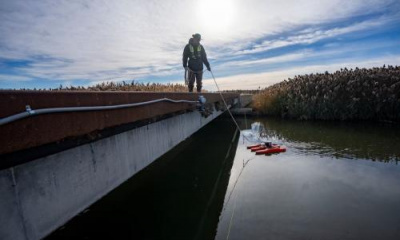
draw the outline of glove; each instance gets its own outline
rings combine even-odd
[[[210,71],[211,71],[211,67],[207,67],[207,70]]]

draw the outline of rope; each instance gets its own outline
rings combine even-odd
[[[232,225],[233,221],[233,217],[235,212],[237,199],[236,197],[235,199],[233,208],[232,213],[228,227],[228,231],[226,240],[227,239],[228,240],[230,235]]]
[[[237,129],[236,129],[231,141],[231,142],[227,151],[223,162],[221,165],[221,167],[216,181],[213,187],[213,190],[211,195],[207,203],[207,207],[204,214],[203,215],[198,228],[196,236],[194,239],[196,240],[200,238],[201,236],[200,232],[203,229],[204,223],[208,214],[208,212],[211,206],[211,204],[215,197],[218,187],[220,183],[223,172],[226,167],[227,161],[229,157],[237,135],[238,131]]]
[[[215,78],[212,71],[210,70],[212,76],[215,84],[221,97],[226,108],[230,116],[235,124],[237,128],[240,132],[242,131],[239,125],[235,119],[228,106],[223,95]],[[241,136],[245,137],[243,138],[249,141],[249,142],[253,142],[244,135]]]
[[[225,212],[226,208],[228,205],[232,195],[242,174],[245,168],[249,162],[255,158],[256,157],[252,157],[245,162],[243,161],[243,165],[239,174],[229,195],[224,207],[221,213],[222,218],[224,217],[223,212]],[[228,231],[226,239],[228,240],[230,235],[230,233],[233,221],[234,214],[236,209],[237,195],[239,193],[236,193],[235,197],[234,195],[234,204],[228,227]]]
[[[225,100],[217,82],[212,71],[210,71],[216,86],[221,97],[227,110],[229,113],[237,128],[240,132],[242,131],[240,127],[235,119],[232,114]]]
[[[245,162],[247,163],[243,163],[243,166],[238,176],[230,193],[228,197],[227,201],[225,205],[227,205],[228,205],[228,204],[235,189],[239,180],[239,179],[248,163],[256,157],[253,157],[249,159]],[[223,210],[223,212],[226,208],[226,206],[225,207]]]
[[[241,170],[238,176],[230,193],[223,209],[221,213],[222,218],[224,217],[223,212],[225,212],[226,208],[228,205],[232,195],[243,172],[248,163],[256,157],[252,157],[245,162],[243,161],[243,165]],[[232,227],[233,219],[236,208],[237,198],[238,194],[237,192],[235,196],[234,194],[234,204],[228,227],[228,231],[226,239],[228,240],[230,235],[231,227]],[[222,222],[222,219],[221,220]]]
[[[229,195],[221,214],[223,218],[222,212],[223,213],[226,209],[227,204],[228,205],[232,195],[243,172],[249,162],[255,158],[255,156],[246,161],[245,163],[243,158],[243,165],[231,191]],[[212,71],[210,71],[215,84],[227,110],[240,133],[242,131],[239,125],[228,107],[228,106],[216,80]],[[233,223],[233,219],[236,207],[237,197],[237,195],[235,195],[234,200],[234,204],[233,208],[228,227],[228,231],[226,239],[228,240],[230,236],[231,228]],[[251,142],[243,133],[243,142],[245,139]]]

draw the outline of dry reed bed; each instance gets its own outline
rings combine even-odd
[[[391,121],[400,121],[400,66],[384,66],[367,69],[342,69],[333,73],[313,74],[297,76],[266,88],[253,98],[253,107],[261,113],[264,114],[304,120],[312,119],[333,120],[368,120]]]
[[[124,81],[120,82],[105,82],[99,83],[95,85],[86,87],[80,86],[64,86],[60,85],[58,88],[48,89],[32,89],[38,91],[124,91],[157,92],[187,92],[188,90],[187,86],[180,84],[175,84],[169,83],[165,84],[157,83],[142,83],[133,81],[129,83]],[[32,90],[30,89],[19,89],[22,90]]]
[[[57,90],[72,90],[77,91],[75,90],[92,91],[136,91],[157,92],[183,92],[187,91],[187,87],[182,84],[173,84],[169,83],[165,84],[157,83],[142,83],[133,81],[129,83],[124,81],[122,82],[104,82],[97,84],[93,86],[86,87],[70,87],[60,88]]]

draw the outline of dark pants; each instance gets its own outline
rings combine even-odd
[[[194,83],[196,79],[196,82],[197,92],[201,92],[202,86],[202,77],[203,73],[202,71],[196,72],[189,71],[189,82],[188,84],[189,92],[193,92]]]

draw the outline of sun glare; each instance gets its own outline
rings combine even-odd
[[[198,12],[200,20],[203,25],[208,31],[213,32],[219,32],[224,31],[228,31],[233,22],[234,18],[234,7],[233,0],[203,0],[199,1]]]

